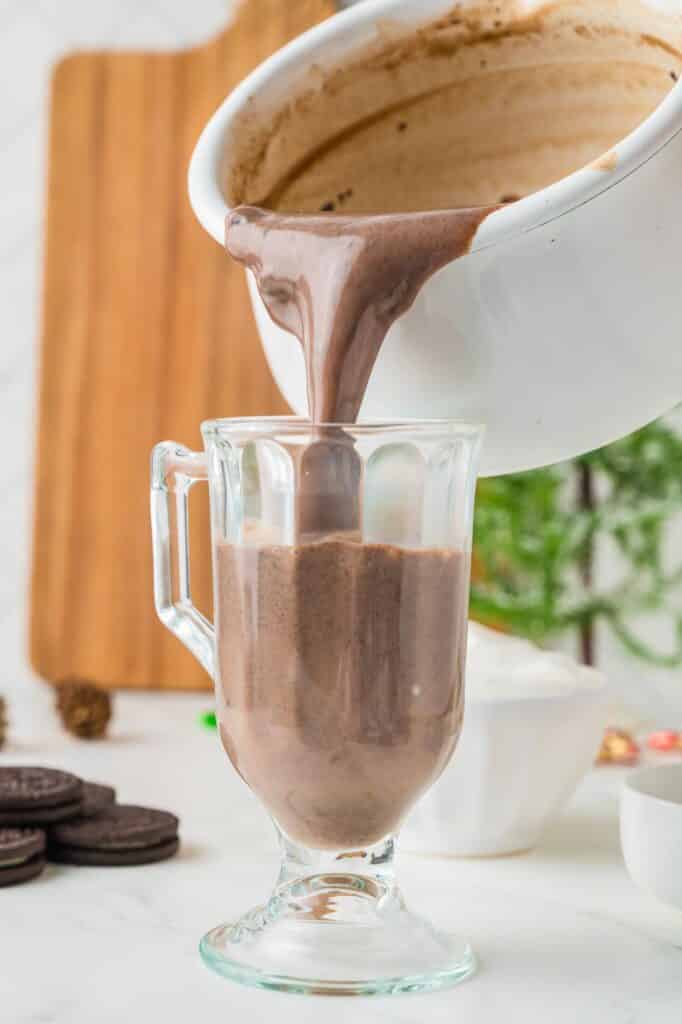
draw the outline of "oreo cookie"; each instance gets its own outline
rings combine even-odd
[[[83,789],[82,781],[70,773],[48,768],[32,767],[2,766],[0,770],[0,827],[11,826],[18,827],[48,825],[68,819],[78,814],[82,805]]]
[[[113,805],[90,818],[81,818],[54,826],[49,833],[48,858],[59,863],[100,866],[133,866],[164,860],[174,855],[179,847],[178,830],[178,819],[168,812],[130,805]]]
[[[79,817],[91,817],[101,812],[115,803],[115,792],[114,788],[106,785],[88,782],[83,782],[83,797],[79,812]]]
[[[0,828],[0,888],[28,881],[38,876],[45,867],[45,835],[41,830],[14,828]]]
[[[128,850],[101,850],[49,843],[48,856],[52,862],[76,866],[108,866],[113,867],[122,866],[138,866],[162,861],[173,857],[179,848],[179,837],[161,843],[144,848],[136,848]]]

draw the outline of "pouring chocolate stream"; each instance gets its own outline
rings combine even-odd
[[[311,422],[318,425],[317,440],[295,456],[298,482],[295,534],[299,542],[332,533],[357,531],[360,526],[360,462],[344,432],[324,425],[354,423],[357,419],[369,379],[385,338],[392,324],[409,309],[425,283],[434,273],[468,251],[479,224],[497,207],[374,216],[286,215],[244,205],[227,217],[226,243],[229,253],[254,272],[259,292],[273,320],[298,338],[304,351]]]
[[[249,206],[239,208],[226,218],[226,250],[252,270],[261,296],[273,321],[296,336],[302,345],[305,361],[310,419],[317,425],[316,440],[297,455],[298,490],[296,508],[296,537],[299,542],[339,532],[356,531],[360,526],[359,461],[344,432],[324,425],[355,422],[384,339],[396,319],[409,309],[432,274],[468,251],[479,223],[497,207],[375,216],[284,215]]]
[[[497,206],[458,210],[370,216],[286,215],[243,205],[227,217],[226,244],[229,253],[253,271],[262,298],[273,320],[298,338],[304,350],[310,416],[314,424],[356,422],[368,382],[384,340],[392,324],[410,308],[427,280],[436,272],[468,251],[478,226]]]

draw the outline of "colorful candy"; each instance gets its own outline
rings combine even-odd
[[[623,730],[607,729],[597,759],[597,764],[606,764],[629,765],[636,763],[639,759],[640,753],[640,747],[631,735]]]
[[[647,742],[648,747],[653,750],[664,753],[675,752],[682,752],[682,734],[673,730],[660,730],[650,735]]]
[[[199,717],[199,724],[204,728],[210,730],[215,730],[217,727],[217,720],[215,712],[211,711],[202,712]]]

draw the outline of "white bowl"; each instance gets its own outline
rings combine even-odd
[[[361,413],[362,418],[400,416],[454,418],[487,424],[487,434],[482,463],[483,475],[526,469],[571,457],[621,437],[675,406],[682,397],[682,304],[679,300],[679,226],[682,221],[682,81],[644,123],[614,148],[606,166],[587,166],[555,184],[489,216],[476,233],[470,255],[444,269],[427,283],[412,309],[392,327],[371,378]],[[225,100],[202,134],[190,166],[190,199],[200,222],[222,244],[229,205],[223,189],[238,150],[236,140],[246,119],[272,110],[309,83],[308,71],[332,67],[378,38],[386,23],[420,24],[452,10],[454,0],[366,0],[312,29],[266,61]],[[254,309],[267,357],[281,391],[299,414],[307,412],[304,363],[298,342],[271,322],[253,288]],[[680,13],[679,0],[645,0],[646,7]],[[462,0],[462,7],[477,6],[480,0]],[[529,10],[543,0],[525,0]]]
[[[605,678],[589,669],[577,669],[585,685],[568,694],[467,700],[463,730],[455,755],[440,779],[412,813],[400,838],[403,849],[426,854],[469,856],[505,855],[530,849],[538,843],[544,831],[563,810],[577,786],[594,762],[608,715]]]
[[[648,767],[630,774],[624,785],[621,800],[621,840],[626,866],[634,882],[664,902],[682,908],[682,764]]]

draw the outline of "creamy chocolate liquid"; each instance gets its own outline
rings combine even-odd
[[[273,320],[297,336],[305,349],[310,416],[315,423],[355,423],[369,378],[382,343],[392,323],[409,309],[428,277],[467,251],[476,229],[492,209],[442,211],[390,216],[287,216],[255,208],[241,207],[227,218],[227,246],[229,253],[253,271],[262,297]]]
[[[384,338],[395,320],[409,309],[424,283],[432,274],[467,251],[477,227],[490,212],[490,208],[371,217],[285,216],[257,208],[241,207],[227,218],[227,250],[254,272],[261,296],[273,320],[299,338],[305,354],[309,405],[313,424],[355,423],[366,388]],[[301,539],[329,530],[358,529],[360,472],[352,445],[343,446],[339,432],[319,426],[318,441],[301,454],[298,461],[297,537]],[[335,501],[319,501],[332,485]]]
[[[454,748],[461,724],[464,650],[463,623],[468,600],[468,563],[463,554],[444,550],[414,550],[331,539],[297,546],[220,546],[217,561],[219,658],[226,671],[218,692],[222,740],[236,768],[291,838],[318,849],[355,849],[378,841],[395,830],[410,807],[441,772]]]
[[[265,129],[244,122],[244,160],[234,165],[228,191],[236,209],[227,221],[227,250],[252,270],[272,319],[298,337],[304,349],[314,442],[297,457],[296,542],[289,547],[252,543],[219,545],[217,560],[217,625],[222,675],[218,688],[222,741],[235,765],[290,837],[315,848],[348,849],[376,842],[397,828],[410,807],[443,769],[455,745],[461,724],[464,627],[468,598],[468,558],[460,552],[362,543],[361,463],[346,432],[323,424],[353,424],[386,333],[409,307],[431,275],[467,252],[479,225],[502,202],[515,200],[597,159],[645,118],[671,88],[682,67],[680,27],[627,0],[549,4],[533,17],[515,14],[514,4],[485,4],[479,13],[461,10],[408,36],[386,29],[388,41],[290,101]]]

